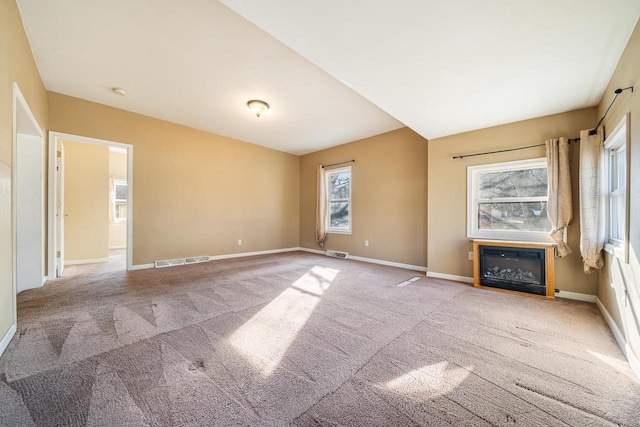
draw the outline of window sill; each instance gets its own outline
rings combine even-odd
[[[336,234],[347,235],[351,235],[352,233],[350,230],[348,231],[331,230],[327,230],[326,233],[329,234]]]
[[[622,260],[625,260],[626,258],[624,249],[622,245],[618,245],[611,243],[607,242],[604,246],[604,250],[610,254]]]

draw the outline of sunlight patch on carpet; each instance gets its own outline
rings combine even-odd
[[[395,285],[398,287],[403,287],[420,280],[420,277],[418,275],[407,280],[400,283],[401,284]]]
[[[629,364],[625,359],[619,358],[615,358],[593,351],[587,351],[589,353],[597,358],[617,371],[625,375],[630,379],[635,380],[633,373],[629,368]]]
[[[266,377],[272,374],[277,368],[288,350],[320,301],[321,297],[338,274],[340,270],[316,266],[296,281],[233,333],[229,338],[230,344],[249,362]]]
[[[447,394],[456,389],[460,384],[466,380],[474,366],[464,368],[460,367],[449,368],[449,362],[444,361],[437,363],[427,365],[409,372],[385,383],[384,387],[394,392],[417,400],[430,399]]]

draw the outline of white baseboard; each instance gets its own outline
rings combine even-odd
[[[47,275],[46,277],[45,275],[42,280],[42,285],[44,285],[48,279]]]
[[[104,263],[109,261],[109,259],[107,258],[101,258],[97,259],[93,259],[75,260],[65,260],[64,263],[65,266],[80,265],[98,263]]]
[[[347,259],[383,265],[388,266],[401,268],[418,271],[426,272],[428,268],[421,266],[413,265],[401,263],[382,260],[363,257],[357,256],[349,255]]]
[[[636,375],[640,380],[640,361],[626,341],[622,333],[606,308],[602,303],[599,298],[596,297],[595,303],[596,303],[612,332],[616,341]]]
[[[596,296],[592,295],[579,293],[563,291],[560,291],[555,294],[557,297],[588,302],[595,303],[596,301]],[[447,274],[428,271],[427,273],[427,277],[431,277],[473,284],[475,280],[471,277],[461,276]]]
[[[15,333],[17,329],[15,322],[9,329],[6,333],[5,335],[0,342],[0,356],[1,356],[9,344]]]
[[[475,280],[471,277],[462,276],[447,274],[428,271],[427,273],[427,277],[437,278],[466,283],[470,283],[473,284]]]
[[[209,256],[210,261],[236,258],[281,253],[288,252],[301,251],[324,255],[325,251],[299,247],[292,247],[288,248],[240,253],[228,254]],[[427,268],[426,267],[407,264],[381,260],[349,255],[348,259],[365,262],[413,270],[426,272]],[[153,263],[145,264],[133,265],[130,270],[141,270],[155,267]]]
[[[297,251],[300,249],[297,247],[292,247],[290,248],[286,248],[270,250],[259,251],[240,253],[227,254],[219,255],[209,256],[209,260],[218,260],[234,258],[253,256],[279,253]]]
[[[241,253],[228,254],[209,256],[209,261],[244,257],[271,254],[279,253],[296,251],[301,248],[296,247],[291,248],[286,248],[270,250],[249,252]],[[131,271],[156,268],[154,263],[144,264],[134,265],[131,267]]]
[[[301,247],[297,249],[301,251],[317,254],[324,255],[325,255],[326,250],[322,250],[307,248]]]
[[[556,297],[569,299],[588,302],[592,303],[596,303],[597,296],[593,295],[564,291],[560,290],[560,291],[555,293]]]
[[[383,260],[363,257],[351,255],[348,255],[347,259],[358,261],[371,263],[413,270],[425,272],[428,271],[426,267]],[[326,250],[320,250],[300,247],[296,249],[298,250],[322,255],[325,255]]]
[[[130,270],[133,271],[137,270],[150,269],[155,267],[154,263],[150,263],[146,264],[132,265]]]
[[[110,246],[109,248],[110,250],[119,249],[125,249],[126,247],[126,245],[120,245],[116,246]]]

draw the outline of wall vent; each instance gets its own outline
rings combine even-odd
[[[210,260],[210,256],[194,256],[196,257],[191,257],[176,259],[155,261],[155,268],[161,268],[182,265],[198,263],[207,262]]]
[[[209,256],[198,256],[196,257],[189,257],[185,259],[185,264],[189,264],[198,263],[207,262],[210,260]]]
[[[326,256],[328,256],[338,258],[346,258],[348,257],[348,253],[346,252],[336,251],[332,250],[328,250],[325,252]]]
[[[155,263],[155,267],[158,268],[168,267],[180,265],[184,265],[185,264],[185,260],[186,259],[182,258],[180,259],[164,260],[156,261]]]

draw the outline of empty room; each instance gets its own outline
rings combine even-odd
[[[390,2],[188,0],[0,0],[0,426],[640,426],[640,3],[636,0],[451,1],[413,0]]]

